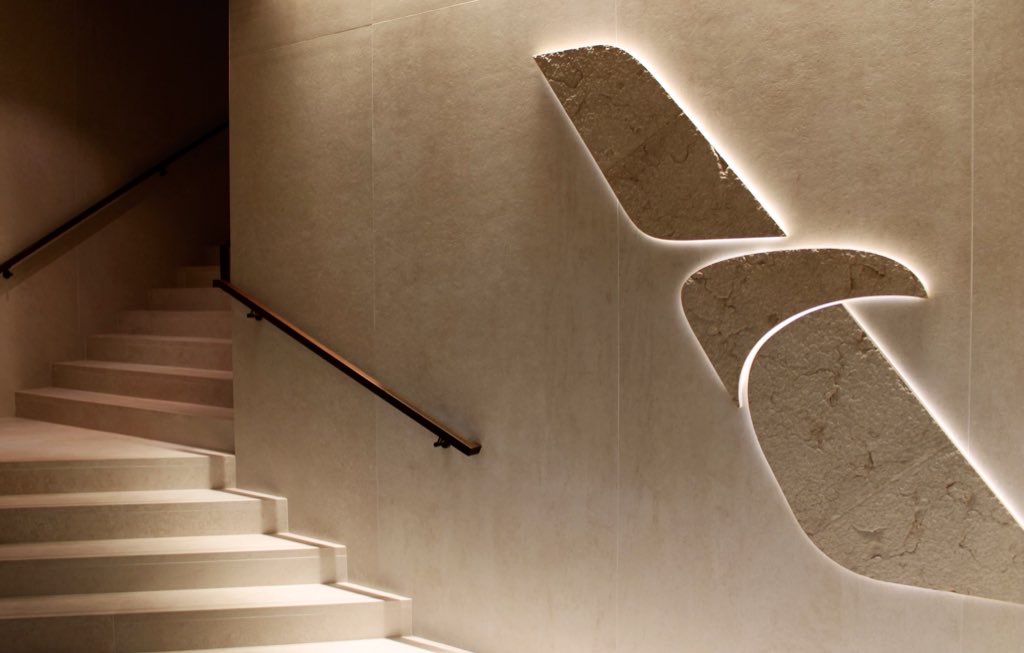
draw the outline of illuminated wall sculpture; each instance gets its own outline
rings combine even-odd
[[[804,311],[832,302],[860,297],[892,295],[924,297],[925,291],[918,279],[904,266],[882,256],[854,250],[825,249],[821,250],[792,250],[764,253],[725,260],[700,270],[687,280],[682,290],[682,303],[689,323],[728,391],[737,400],[741,372],[747,357],[760,339],[784,320]]]
[[[681,300],[689,323],[732,398],[747,405],[760,445],[801,527],[824,554],[852,571],[881,580],[1024,603],[1024,532],[840,302],[872,296],[926,297],[922,284],[904,265],[875,254],[853,250],[823,249],[770,252],[724,260],[696,272],[684,283]],[[610,46],[596,46],[537,56],[536,61],[633,223],[650,236],[677,240],[777,236],[783,233],[649,72],[628,53]]]
[[[683,240],[779,236],[785,235],[662,87],[636,59],[619,48],[596,46],[537,56],[537,62],[629,216],[640,230],[656,238]]]
[[[801,526],[821,550],[848,569],[877,579],[1024,603],[1024,533],[842,305],[819,310],[782,329],[763,346],[753,364],[749,386],[749,407],[759,442]]]

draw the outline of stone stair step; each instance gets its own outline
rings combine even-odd
[[[167,288],[151,289],[148,293],[147,309],[156,310],[184,310],[188,311],[211,310],[229,310],[230,304],[230,298],[222,291],[212,287],[206,288]]]
[[[90,359],[107,361],[226,370],[232,369],[232,340],[222,338],[117,334],[92,335],[87,341],[87,354]]]
[[[316,641],[381,638],[407,634],[410,628],[410,605],[408,599],[374,597],[336,585],[302,584],[262,586],[6,598],[0,599],[0,641],[18,641],[20,650],[53,652],[112,651],[131,653],[177,649],[189,650]]]
[[[346,547],[287,533],[287,504],[283,498],[235,489],[233,446],[231,300],[210,284],[219,277],[218,248],[209,248],[201,265],[178,268],[175,287],[150,290],[145,309],[122,311],[116,317],[116,332],[87,339],[87,359],[53,365],[54,386],[16,392],[16,418],[0,418],[0,650],[53,653],[91,651],[138,653],[175,650],[233,653],[340,653],[467,652],[411,636],[411,600],[347,583]]]
[[[419,638],[409,637],[397,637],[388,639],[383,638],[359,640],[319,642],[296,644],[194,650],[190,653],[422,653],[427,650],[436,653],[469,653],[469,652]],[[167,653],[186,653],[183,651],[175,651]]]
[[[234,451],[233,410],[229,408],[61,388],[50,387],[16,392],[16,413],[20,417],[124,434],[227,452]]]
[[[334,547],[330,550],[277,536],[260,534],[219,535],[0,544],[0,593],[1,597],[143,591],[224,587],[285,585],[345,581],[345,547]]]
[[[231,371],[118,362],[85,360],[60,363],[53,365],[53,383],[57,387],[104,393],[224,407],[229,408],[233,405],[233,377]]]
[[[271,516],[271,510],[264,510],[264,502],[256,498],[218,490],[200,489],[177,490],[62,493],[0,496],[0,544],[39,542],[234,534],[271,532],[276,529],[276,516]]]
[[[2,418],[0,422],[0,494],[29,494],[131,490],[184,489],[202,489],[234,483],[234,462],[231,456],[210,456],[191,451],[159,446],[152,441],[127,436],[58,424],[18,418]]]
[[[115,322],[115,333],[222,338],[231,338],[231,312],[224,310],[126,310],[118,313]]]

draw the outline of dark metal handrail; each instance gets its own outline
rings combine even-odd
[[[404,400],[358,367],[300,329],[260,302],[226,280],[215,280],[213,284],[250,309],[248,317],[267,321],[337,369],[341,371],[436,436],[435,447],[447,448],[451,446],[467,456],[472,456],[480,453],[481,445],[456,433],[422,410]]]
[[[12,269],[20,263],[84,222],[101,210],[155,175],[164,176],[169,166],[183,156],[225,130],[227,126],[226,121],[194,140],[125,183],[112,192],[88,207],[0,264],[0,276],[9,280],[13,275]]]

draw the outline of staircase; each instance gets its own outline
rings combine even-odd
[[[0,419],[0,650],[11,653],[190,651],[383,653],[456,652],[453,648],[411,637],[411,600],[347,583],[345,547],[288,533],[286,499],[235,489],[232,419],[231,318],[227,297],[211,287],[217,266],[181,267],[177,287],[149,291],[146,309],[123,311],[117,316],[115,333],[92,336],[87,343],[88,360],[59,363],[53,366],[53,387],[17,392],[17,417]]]
[[[146,309],[121,311],[114,319],[115,333],[90,336],[86,342],[87,360],[58,363],[53,368],[53,387],[17,392],[16,399],[17,415],[23,417],[225,451],[233,451],[231,346],[231,315],[228,296],[210,286],[220,270],[214,266],[184,267],[177,272],[178,287],[152,290],[146,296]]]

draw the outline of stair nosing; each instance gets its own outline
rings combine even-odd
[[[233,535],[209,535],[127,538],[104,540],[82,540],[8,543],[0,544],[0,564],[45,561],[101,560],[106,559],[128,561],[158,558],[180,558],[196,556],[224,556],[248,554],[261,554],[273,557],[286,557],[291,554],[320,555],[318,547],[276,537],[272,534],[237,534]],[[175,552],[170,547],[185,540],[210,542],[206,548],[190,549]],[[148,550],[144,548],[128,551],[116,549],[119,542],[123,548],[129,544],[139,545],[162,543],[163,547],[157,546]],[[229,539],[247,540],[230,547],[214,547],[214,543]],[[288,544],[275,547],[260,547],[256,542],[269,540]],[[105,546],[112,547],[106,551],[98,550]],[[88,547],[96,547],[89,552]]]
[[[119,490],[88,492],[65,492],[36,494],[0,495],[0,510],[64,508],[111,506],[132,506],[186,504],[260,504],[259,499],[220,490],[207,488],[188,489],[132,490]]]
[[[385,642],[396,645],[392,647],[389,646],[388,651],[401,651],[427,653],[438,651],[457,653],[472,653],[469,651],[456,648],[408,635],[364,638],[351,640],[333,640],[310,642],[298,642],[285,644],[251,645],[236,647],[225,647],[169,651],[165,653],[335,653],[371,653],[371,649],[358,648],[350,649],[354,645],[358,645],[367,643],[374,644]]]
[[[214,344],[232,344],[232,338],[224,338],[201,336],[182,336],[166,335],[122,333],[112,333],[90,334],[89,338],[117,339],[152,340],[164,342],[196,343],[200,342]]]
[[[42,619],[73,616],[87,617],[113,615],[156,615],[174,613],[202,613],[253,612],[282,609],[299,609],[313,607],[339,607],[365,605],[381,605],[388,602],[347,591],[331,583],[319,584],[306,583],[293,585],[222,587],[212,588],[155,590],[69,595],[56,595],[0,598],[0,621],[15,619]],[[130,607],[122,605],[115,608],[102,608],[90,609],[86,606],[60,608],[59,603],[76,601],[99,603],[116,596],[129,595],[133,601],[140,602],[149,596],[164,595],[168,598],[214,596],[219,593],[251,598],[255,590],[266,590],[281,597],[280,599],[243,603],[225,596],[224,602],[197,606],[185,600],[174,604]],[[337,593],[337,600],[318,600],[312,596],[307,597],[295,596],[287,599],[286,594],[297,589],[305,589],[325,595],[324,589]],[[48,611],[39,610],[49,604],[58,604]],[[14,612],[5,614],[5,609],[16,608]]]
[[[228,317],[233,314],[230,309],[164,309],[138,308],[132,308],[119,310],[117,315],[122,315],[128,313],[140,314],[145,313],[151,313],[177,315],[194,313],[201,314],[205,317],[211,317],[215,316]]]
[[[111,370],[159,375],[191,377],[212,380],[233,380],[233,370],[226,370],[152,364],[89,359],[55,362],[54,366],[92,369]]]
[[[234,409],[226,407],[133,396],[49,386],[45,387],[17,391],[16,395],[29,397],[54,399],[86,403],[103,404],[123,408],[215,419],[233,419]]]
[[[205,457],[197,455],[193,457],[168,456],[166,457],[110,458],[78,459],[40,459],[0,460],[0,470],[19,470],[23,469],[27,471],[109,469],[154,468],[179,467],[205,467],[208,463]]]
[[[148,292],[179,291],[191,292],[192,291],[209,291],[220,292],[219,289],[214,287],[211,282],[211,286],[193,287],[165,286],[150,288]]]

